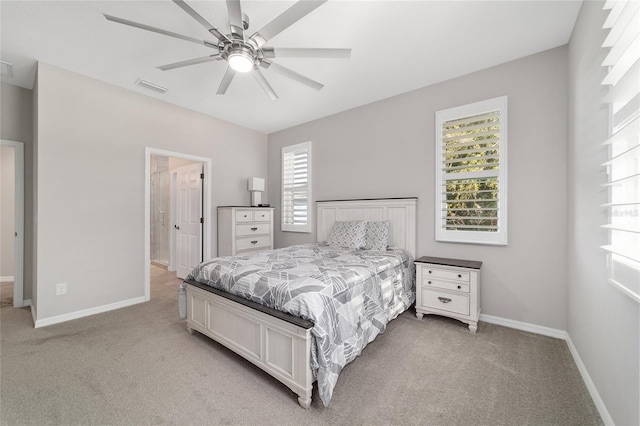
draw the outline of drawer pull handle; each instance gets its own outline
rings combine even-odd
[[[458,278],[462,278],[462,275],[460,274],[458,274]]]
[[[437,299],[443,303],[448,303],[452,301],[452,299],[443,297],[438,297],[439,298]]]
[[[251,229],[251,231],[257,231],[258,228],[257,227],[253,227],[249,229]]]
[[[430,270],[427,272],[430,274],[433,272]]]
[[[459,289],[461,289],[461,286],[459,285],[456,287]]]
[[[432,282],[430,281],[428,281],[428,284],[432,284]]]
[[[251,244],[256,244],[259,242],[256,240],[252,241],[251,240]]]

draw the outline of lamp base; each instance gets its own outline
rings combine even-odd
[[[260,205],[261,203],[261,191],[251,191],[251,206],[256,207]]]

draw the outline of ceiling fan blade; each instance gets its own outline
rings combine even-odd
[[[304,58],[350,58],[351,53],[351,49],[318,48],[283,48],[263,47],[262,49],[265,58],[281,58],[285,57]]]
[[[266,68],[274,71],[284,76],[288,77],[312,88],[317,90],[321,90],[324,86],[324,85],[300,74],[292,70],[281,65],[263,60],[261,64],[266,64]]]
[[[204,40],[200,40],[195,38],[183,35],[169,31],[154,27],[132,21],[105,14],[103,14],[107,20],[141,29],[161,34],[180,39],[203,45],[210,47],[218,47],[209,43]]]
[[[250,37],[256,44],[258,48],[262,47],[266,42],[317,8],[328,0],[301,0],[288,9]]]
[[[229,16],[231,31],[232,34],[236,34],[244,39],[244,34],[242,14],[241,6],[239,0],[227,0],[226,2]]]
[[[251,73],[256,80],[268,96],[273,100],[279,99],[277,95],[264,76],[258,68],[254,67],[253,71]]]
[[[222,33],[191,7],[187,3],[182,0],[173,0],[173,2],[193,18],[209,31],[209,32],[219,40],[228,40],[227,36]]]
[[[223,95],[225,94],[230,84],[234,77],[236,72],[230,67],[228,67],[223,78],[221,83],[216,93],[216,94]]]
[[[218,54],[214,54],[208,56],[187,60],[165,65],[156,67],[159,69],[164,71],[182,67],[203,63],[213,61],[217,61],[223,58]]]

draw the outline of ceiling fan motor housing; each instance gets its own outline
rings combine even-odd
[[[253,45],[242,40],[235,39],[230,41],[226,40],[221,41],[220,45],[218,46],[221,56],[226,60],[233,56],[241,56],[251,60],[254,66],[260,65],[264,56],[261,50],[254,47]]]

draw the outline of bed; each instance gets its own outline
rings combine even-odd
[[[414,268],[415,246],[416,198],[355,200],[317,202],[317,243],[284,248],[252,255],[215,258],[198,265],[184,282],[187,328],[190,333],[197,331],[222,344],[270,374],[297,394],[299,404],[304,408],[310,407],[313,383],[317,378],[319,395],[325,406],[329,403],[341,369],[359,355],[364,347],[385,329],[387,323],[409,307],[415,300]],[[322,243],[335,237],[334,225],[361,225],[358,221],[376,224],[387,222],[389,250],[352,250]]]

